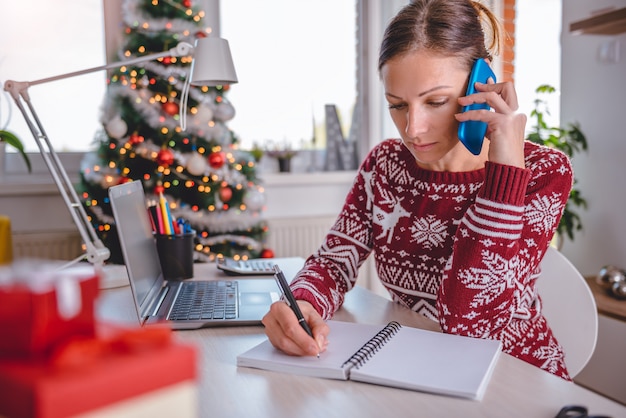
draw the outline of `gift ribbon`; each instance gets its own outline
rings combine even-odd
[[[70,275],[63,275],[58,278],[56,285],[57,309],[60,317],[67,320],[77,316],[80,312],[82,303],[80,283],[76,279]]]
[[[133,329],[117,329],[113,327],[109,327],[107,335],[101,335],[95,338],[73,338],[60,345],[54,350],[50,362],[54,367],[63,368],[76,368],[94,364],[109,356],[123,354],[138,353],[162,348],[171,344],[172,331],[168,326],[157,327]]]

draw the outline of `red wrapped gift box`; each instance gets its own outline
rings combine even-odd
[[[118,416],[124,408],[131,408],[134,400],[152,392],[158,395],[148,399],[153,403],[168,395],[167,388],[174,388],[169,392],[178,394],[170,398],[179,402],[169,406],[167,413],[160,409],[155,416],[189,416],[181,411],[192,409],[195,414],[197,398],[195,384],[197,374],[196,365],[196,351],[194,347],[173,342],[170,337],[171,329],[158,328],[125,331],[114,337],[99,337],[95,339],[73,340],[63,346],[46,362],[0,360],[0,415],[12,418],[60,418],[97,411],[103,415]],[[180,396],[181,388],[188,392],[193,388],[193,396]],[[102,414],[102,410],[111,412]]]
[[[81,336],[93,337],[95,328],[94,311],[95,300],[98,293],[98,276],[92,266],[77,267],[58,271],[51,263],[33,262],[25,262],[0,270],[0,345],[0,358],[23,358],[44,357],[50,354],[56,345],[70,337]]]

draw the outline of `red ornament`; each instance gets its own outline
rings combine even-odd
[[[131,145],[136,145],[144,141],[144,137],[135,132],[129,136],[128,143]]]
[[[274,253],[271,249],[265,248],[267,249],[263,249],[260,255],[261,258],[274,258],[275,254]]]
[[[159,184],[156,185],[153,190],[154,194],[159,195],[163,193],[164,191],[165,190],[163,185],[159,183]]]
[[[165,65],[170,65],[172,61],[171,57],[165,57],[162,59],[162,63]]]
[[[123,184],[128,182],[132,180],[128,177],[123,176],[118,179],[118,184]]]
[[[171,116],[174,116],[179,113],[179,106],[177,103],[171,102],[166,102],[162,104],[162,110],[167,114]]]
[[[229,187],[222,187],[219,192],[220,200],[225,203],[229,202],[231,200],[233,193],[232,189]]]
[[[170,149],[166,148],[160,150],[158,154],[156,159],[158,164],[164,166],[168,166],[174,163],[174,157],[173,153]]]
[[[214,152],[209,155],[208,160],[209,164],[212,168],[217,169],[221,168],[224,164],[226,160],[226,157],[224,152]]]
[[[195,37],[198,38],[205,38],[209,35],[205,34],[207,33],[203,31],[199,31],[195,33]]]
[[[182,3],[183,6],[187,8],[191,8],[191,0],[183,0]]]

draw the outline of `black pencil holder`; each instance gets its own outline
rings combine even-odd
[[[181,280],[188,279],[193,277],[193,257],[195,232],[182,233],[184,234],[173,235],[155,234],[157,249],[160,261],[162,272],[166,280]]]

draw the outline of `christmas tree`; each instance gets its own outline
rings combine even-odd
[[[148,200],[156,201],[161,194],[167,199],[173,216],[187,221],[196,232],[196,260],[209,261],[220,255],[242,258],[271,257],[273,252],[263,247],[267,228],[262,216],[264,205],[264,194],[256,176],[255,160],[250,153],[238,149],[236,136],[225,124],[235,116],[235,110],[226,97],[229,86],[206,87],[190,87],[186,112],[181,92],[191,63],[191,57],[166,57],[161,59],[132,66],[125,66],[109,74],[107,94],[103,105],[101,120],[103,128],[96,136],[97,151],[86,154],[81,167],[81,182],[78,186],[82,201],[99,236],[111,251],[110,262],[123,263],[111,208],[108,202],[107,189],[113,185],[133,180],[142,182]],[[211,36],[212,27],[203,27],[204,12],[193,6],[191,0],[126,0],[123,5],[124,44],[119,52],[121,60],[169,50],[182,41],[194,44],[195,38]],[[187,128],[182,131],[180,120],[182,106]]]

